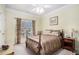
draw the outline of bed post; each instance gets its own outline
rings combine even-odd
[[[60,34],[62,38],[61,42],[62,44],[62,49],[64,45],[64,40],[63,42],[64,37],[64,33],[63,28],[61,33],[62,34]]]
[[[64,37],[64,32],[62,28],[62,40]]]
[[[26,46],[27,48],[27,44],[28,36],[28,30],[26,30]]]
[[[41,53],[40,54],[41,48],[41,38],[42,32],[40,31],[38,32],[39,38],[39,42],[38,49],[38,53],[36,53],[40,55]]]

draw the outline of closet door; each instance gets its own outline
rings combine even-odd
[[[3,45],[5,42],[5,19],[4,14],[0,13],[0,48],[2,44]]]

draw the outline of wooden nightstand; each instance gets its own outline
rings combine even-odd
[[[64,38],[63,42],[64,40],[64,47],[63,48],[71,51],[74,52],[75,48],[75,39],[71,38]]]

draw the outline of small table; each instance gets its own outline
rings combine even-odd
[[[13,55],[14,53],[13,46],[8,46],[10,47],[6,50],[0,50],[0,55]]]
[[[75,39],[71,38],[64,38],[64,47],[63,48],[71,51],[74,52],[75,48]]]

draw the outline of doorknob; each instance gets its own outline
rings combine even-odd
[[[2,33],[3,36],[5,33]]]

